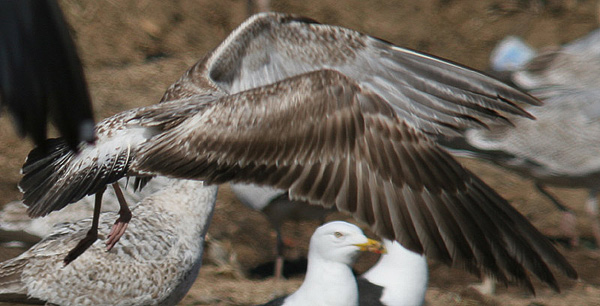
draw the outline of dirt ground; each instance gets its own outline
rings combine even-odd
[[[70,23],[84,62],[98,120],[129,108],[157,103],[165,89],[206,52],[213,48],[232,30],[248,16],[246,0],[96,0],[61,0],[61,4]],[[596,0],[491,0],[469,1],[447,0],[395,1],[360,0],[308,0],[302,1],[272,0],[272,10],[306,15],[323,23],[337,24],[379,37],[396,44],[426,52],[480,69],[486,69],[490,51],[498,41],[507,35],[519,35],[535,48],[563,44],[583,35],[598,26],[598,4]],[[251,278],[250,270],[273,259],[275,237],[263,216],[239,204],[225,185],[221,190],[215,214],[209,233],[211,239],[228,251],[228,264],[216,266],[214,256],[208,256],[197,281],[181,305],[246,305],[266,302],[275,295],[292,292],[302,281],[301,275],[277,282],[270,278],[264,279]],[[520,288],[499,288],[496,296],[483,297],[467,287],[478,280],[474,276],[430,261],[430,285],[427,295],[427,304],[435,305],[600,305],[600,252],[585,245],[572,250],[558,246],[580,273],[581,281],[570,281],[561,276],[562,294],[556,293],[536,282],[537,297],[533,297]],[[560,215],[533,188],[532,183],[493,166],[473,161],[464,161],[470,168],[504,196],[548,236],[558,236],[557,226]],[[0,204],[20,198],[17,186],[20,167],[31,145],[15,136],[6,115],[0,119]],[[305,256],[308,239],[317,223],[286,224],[284,235],[296,243],[286,254],[289,260]],[[583,208],[586,192],[581,190],[550,189],[581,217],[577,226],[584,238],[592,235]],[[356,271],[363,271],[377,258],[367,255],[358,263]],[[0,260],[16,256],[21,250],[0,248]],[[336,213],[329,220],[345,217]]]

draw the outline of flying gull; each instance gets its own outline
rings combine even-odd
[[[507,284],[513,281],[534,292],[528,270],[557,291],[558,285],[549,264],[574,279],[578,274],[550,242],[500,196],[439,146],[436,136],[459,136],[466,128],[485,126],[494,122],[507,122],[507,114],[531,117],[517,104],[539,104],[538,100],[503,83],[471,69],[429,55],[398,47],[384,41],[341,27],[320,24],[310,19],[281,13],[263,13],[252,16],[229,35],[224,42],[187,71],[164,95],[163,103],[122,112],[102,121],[96,126],[97,140],[95,145],[81,144],[79,154],[72,153],[61,139],[49,141],[50,154],[34,148],[23,167],[24,177],[20,183],[31,217],[43,216],[93,193],[100,199],[104,187],[124,176],[145,176],[159,174],[175,177],[201,179],[210,184],[230,182],[263,185],[288,191],[291,199],[301,200],[350,213],[356,220],[367,223],[378,236],[398,241],[408,249],[479,275],[488,274]],[[71,253],[80,254],[88,243],[96,239],[93,228],[81,246]]]
[[[357,283],[351,267],[355,261],[360,251],[369,251],[377,253],[385,252],[385,248],[378,242],[367,238],[357,226],[343,221],[333,221],[320,226],[311,237],[308,254],[308,265],[304,281],[297,291],[288,296],[278,298],[267,303],[262,306],[290,306],[299,305],[358,306],[359,299]]]
[[[197,277],[202,261],[203,244],[216,200],[217,186],[204,186],[202,181],[180,181],[158,177],[157,181],[166,188],[145,198],[132,210],[135,214],[130,223],[129,230],[121,237],[121,242],[108,252],[99,241],[94,244],[76,261],[67,266],[63,265],[63,258],[87,232],[92,220],[86,219],[71,223],[58,224],[53,233],[16,258],[0,263],[0,301],[30,302],[34,299],[57,305],[175,305],[184,297]],[[99,228],[100,236],[107,237],[116,213],[101,213]]]

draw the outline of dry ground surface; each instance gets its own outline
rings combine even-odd
[[[216,45],[247,16],[246,0],[100,0],[96,1],[62,0],[61,4],[70,23],[84,62],[98,120],[129,108],[156,103],[169,84],[204,54]],[[583,35],[597,27],[597,0],[492,0],[470,1],[446,0],[398,1],[333,0],[281,1],[273,0],[272,10],[301,14],[325,23],[331,23],[359,30],[398,44],[433,54],[480,69],[486,69],[489,52],[499,40],[510,34],[520,35],[535,47],[563,44]],[[253,279],[248,276],[250,269],[273,259],[274,236],[263,216],[246,208],[234,200],[227,186],[222,187],[209,235],[229,252],[230,264],[217,266],[209,257],[201,270],[201,275],[181,305],[246,305],[265,302],[275,295],[292,291],[301,283],[302,275],[278,283],[272,279]],[[600,305],[600,269],[597,251],[587,247],[568,249],[558,246],[580,273],[581,280],[577,282],[560,278],[563,292],[559,294],[536,282],[537,298],[518,288],[499,288],[497,296],[483,297],[467,287],[478,278],[430,261],[430,287],[427,294],[427,303],[433,305]],[[543,232],[556,237],[559,214],[533,188],[532,183],[493,166],[473,161],[464,161],[468,166],[504,196]],[[0,123],[0,204],[20,198],[17,186],[20,167],[31,145],[15,136],[7,117],[2,116]],[[308,239],[317,223],[285,225],[285,235],[296,242],[295,247],[288,249],[287,258],[294,259],[303,256],[306,251]],[[551,189],[580,216],[585,216],[583,205],[586,194],[583,190]],[[585,238],[591,236],[588,220],[580,217],[578,227]],[[0,259],[5,260],[23,251],[16,249],[0,249]],[[360,261],[356,271],[364,271],[376,258],[368,256]],[[328,219],[345,218],[335,214]]]

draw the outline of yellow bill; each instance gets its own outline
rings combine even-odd
[[[367,239],[369,240],[365,243],[361,244],[354,244],[360,248],[360,251],[365,251],[372,252],[378,254],[383,254],[387,253],[387,251],[384,245],[380,242],[372,239]]]

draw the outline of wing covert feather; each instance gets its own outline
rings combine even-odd
[[[493,275],[501,282],[516,281],[533,290],[526,268],[557,289],[557,283],[547,264],[555,265],[570,275],[577,275],[549,242],[503,199],[459,164],[425,134],[409,125],[378,95],[337,72],[324,70],[294,77],[278,83],[224,97],[206,105],[206,109],[184,121],[178,126],[157,136],[156,140],[141,145],[133,168],[180,177],[193,177],[215,183],[230,181],[268,185],[289,191],[290,197],[325,206],[335,205],[340,210],[349,212],[357,219],[366,223],[380,236],[397,240],[410,249],[479,274],[483,271]]]
[[[514,102],[538,105],[538,100],[486,75],[455,63],[426,54],[396,46],[392,44],[352,30],[336,26],[320,24],[315,21],[293,15],[274,13],[265,13],[253,16],[239,27],[201,63],[207,71],[205,76],[225,92],[234,93],[278,82],[287,78],[312,71],[327,69],[338,71],[356,81],[361,87],[369,89],[387,101],[409,126],[431,134],[457,135],[467,127],[486,126],[481,120],[509,122],[503,113],[531,116]]]

